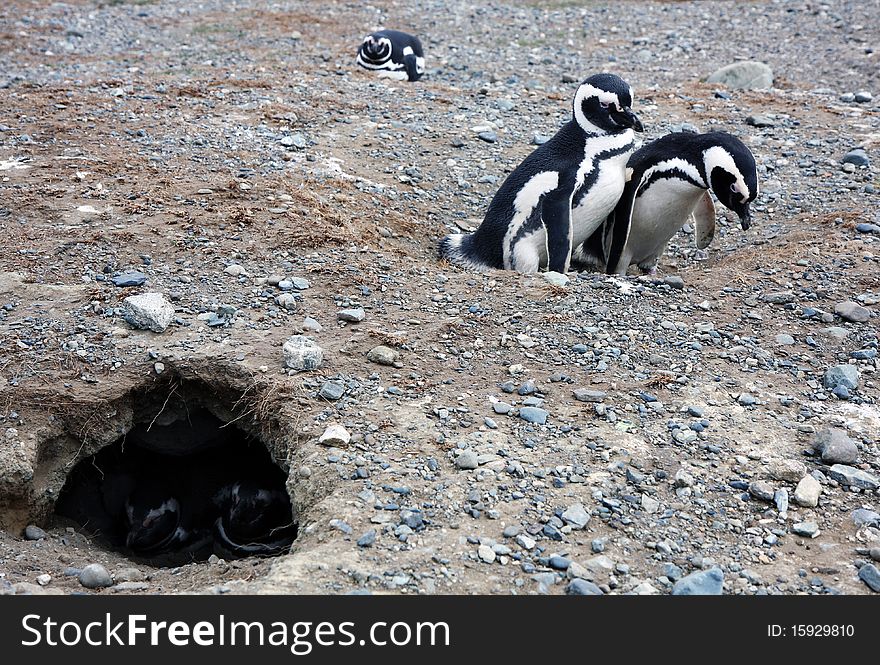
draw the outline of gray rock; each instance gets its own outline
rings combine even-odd
[[[340,399],[343,395],[345,391],[345,386],[339,382],[333,381],[326,381],[321,387],[318,394],[321,397],[333,401]]]
[[[855,226],[857,232],[861,233],[874,234],[880,234],[880,225],[875,224],[871,223],[860,223]]]
[[[756,498],[769,502],[773,501],[775,494],[774,488],[767,481],[755,481],[750,484],[749,489],[749,493]]]
[[[114,576],[117,583],[134,582],[143,582],[146,578],[145,574],[140,570],[132,567],[118,569]]]
[[[84,567],[79,576],[79,581],[83,587],[94,589],[112,586],[113,582],[112,578],[110,574],[103,565],[94,563]]]
[[[591,596],[603,595],[602,591],[595,583],[579,578],[575,578],[565,587],[565,594],[568,595],[593,595]]]
[[[707,83],[715,83],[738,89],[765,89],[773,86],[773,72],[769,66],[763,63],[751,61],[744,61],[730,64],[715,71],[707,79]]]
[[[869,551],[869,556],[875,561],[880,561],[880,547],[872,547]]]
[[[532,143],[535,145],[542,145],[547,142],[552,138],[551,136],[538,133],[534,133],[532,139]]]
[[[478,548],[478,555],[481,560],[485,563],[490,564],[494,562],[496,558],[496,555],[493,549],[487,545],[480,545]]]
[[[363,534],[357,541],[357,546],[364,548],[372,547],[376,540],[376,532],[374,529],[370,529],[370,530]]]
[[[853,99],[856,103],[867,103],[873,101],[873,96],[870,92],[866,91],[859,91],[854,94]]]
[[[118,287],[130,287],[141,286],[147,281],[147,277],[143,272],[137,271],[127,271],[115,276],[111,280],[114,285]]]
[[[723,591],[724,574],[718,567],[707,570],[699,571],[692,573],[676,582],[673,587],[672,595],[721,595]]]
[[[335,447],[344,446],[348,445],[351,440],[351,435],[342,425],[336,424],[331,424],[325,428],[325,430],[319,438],[319,443],[326,446]]]
[[[806,521],[793,524],[791,527],[791,532],[797,535],[810,538],[814,538],[818,536],[820,532],[817,522],[812,521]]]
[[[880,488],[880,480],[875,476],[865,471],[841,464],[835,464],[829,469],[828,474],[831,478],[845,485],[873,491]]]
[[[561,516],[564,521],[577,529],[584,529],[590,520],[590,516],[582,503],[575,503],[566,508],[566,509]]]
[[[47,538],[48,534],[43,530],[35,525],[29,525],[25,527],[24,535],[25,539],[33,541],[40,540]]]
[[[747,117],[746,122],[748,125],[753,126],[759,128],[770,127],[774,127],[776,123],[773,119],[768,116],[764,115],[754,115]]]
[[[544,280],[555,286],[564,287],[568,285],[570,281],[566,275],[553,271],[547,271],[549,272],[540,273]]]
[[[574,397],[579,401],[591,403],[600,403],[607,397],[607,393],[602,391],[583,389],[575,389],[573,392]]]
[[[855,322],[865,322],[869,320],[871,316],[871,312],[866,308],[853,301],[845,301],[835,305],[835,314],[848,321]]]
[[[522,407],[519,411],[519,417],[528,422],[542,425],[545,424],[549,415],[549,412],[543,409],[536,407]]]
[[[367,353],[367,359],[373,362],[381,365],[392,366],[399,359],[399,353],[394,349],[390,347],[382,345],[374,347]]]
[[[827,371],[822,379],[822,385],[831,390],[839,386],[843,386],[851,390],[858,387],[859,383],[859,370],[853,365],[836,365]]]
[[[478,456],[476,452],[471,450],[463,450],[455,460],[456,467],[463,470],[470,470],[478,468]]]
[[[743,406],[754,406],[758,401],[756,397],[748,393],[741,393],[737,399],[738,403]]]
[[[832,427],[821,430],[816,434],[813,445],[814,449],[821,454],[821,460],[827,464],[852,464],[857,460],[859,453],[856,443],[841,429]]]
[[[300,335],[293,335],[283,345],[282,350],[286,367],[297,370],[312,370],[316,369],[321,365],[323,358],[323,349],[309,337]]]
[[[855,166],[870,166],[870,161],[866,152],[861,149],[854,149],[845,154],[841,161],[844,164],[852,164]]]
[[[773,459],[768,466],[768,471],[772,477],[783,482],[796,483],[806,475],[807,471],[805,465],[797,460],[783,459]]]
[[[779,488],[774,494],[774,502],[779,513],[786,513],[789,507],[789,497],[788,490],[784,488]]]
[[[807,474],[798,484],[794,493],[794,501],[799,505],[805,507],[816,507],[822,491],[821,485],[816,479]]]
[[[342,310],[337,313],[337,318],[342,321],[356,323],[364,321],[366,316],[365,310],[362,308],[351,308]]]
[[[785,346],[793,345],[795,343],[795,339],[791,335],[785,334],[776,335],[775,340],[777,344]]]
[[[123,305],[123,317],[131,325],[136,328],[161,333],[165,331],[175,318],[175,308],[161,293],[146,293],[125,298]]]
[[[859,577],[874,593],[880,593],[880,572],[874,564],[864,564],[859,570]]]
[[[306,332],[319,332],[322,330],[322,326],[318,322],[318,321],[311,317],[305,317],[305,318],[301,326],[301,329]]]
[[[565,571],[570,567],[571,563],[569,559],[559,555],[553,555],[549,558],[548,563],[549,567],[555,570]]]
[[[880,526],[880,515],[875,511],[862,508],[854,510],[851,516],[856,526]]]
[[[492,131],[482,131],[477,134],[478,138],[488,143],[496,143],[498,138],[496,132]]]

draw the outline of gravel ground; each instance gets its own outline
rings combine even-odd
[[[111,593],[606,593],[864,594],[880,589],[880,428],[877,369],[880,238],[878,188],[880,2],[394,2],[387,11],[353,2],[30,2],[10,0],[0,10],[0,231],[8,249],[0,254],[0,421],[0,592]],[[674,238],[655,278],[570,274],[566,287],[514,273],[474,274],[437,262],[434,247],[443,234],[478,223],[498,185],[530,150],[568,118],[577,80],[606,69],[631,82],[648,140],[682,125],[735,132],[756,154],[762,189],[748,233],[724,210],[709,253],[698,253],[687,230]],[[290,475],[288,486],[300,514],[300,534],[288,556],[159,568],[130,562],[49,514],[66,469],[124,432],[145,389],[158,394],[179,383],[216,390],[217,408],[263,439]],[[428,73],[420,83],[388,83],[354,67],[354,51],[364,34],[380,26],[412,31],[425,43]],[[703,82],[715,69],[741,59],[765,61],[776,74],[772,90],[737,91]],[[123,315],[126,296],[164,293],[175,313],[162,333],[131,328]],[[324,351],[315,371],[287,370],[281,345],[304,330]],[[78,572],[94,562],[108,569],[113,587],[87,591]],[[330,424],[342,424],[352,439],[325,446],[318,439]],[[856,148],[866,153],[849,166],[842,158]]]

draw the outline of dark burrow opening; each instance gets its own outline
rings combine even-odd
[[[74,521],[82,531],[104,545],[134,559],[158,566],[176,566],[209,558],[213,554],[227,559],[248,556],[272,556],[288,552],[298,530],[286,483],[287,473],[278,466],[262,442],[230,423],[225,423],[205,407],[168,408],[167,402],[151,421],[138,423],[116,442],[79,461],[69,473],[54,508],[57,516]]]

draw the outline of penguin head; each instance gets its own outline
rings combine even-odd
[[[178,501],[173,496],[161,495],[154,492],[140,492],[136,491],[126,499],[126,514],[128,530],[126,537],[126,546],[133,551],[148,551],[158,549],[172,540],[180,522],[180,507]]]
[[[231,488],[225,522],[230,534],[237,537],[255,539],[270,536],[273,530],[287,525],[291,522],[292,512],[289,495],[283,490],[269,489],[256,481],[237,481]]]
[[[361,51],[365,59],[374,63],[381,63],[390,59],[392,50],[392,44],[390,39],[386,37],[373,34],[366,37],[362,43],[361,47]]]
[[[614,74],[603,73],[588,77],[579,87],[575,96],[573,107],[575,120],[584,131],[590,134],[600,133],[613,134],[620,133],[628,130],[643,131],[643,125],[631,109],[632,101],[632,88],[622,79]]]
[[[723,132],[716,132],[706,136],[710,139],[710,143],[703,153],[704,167],[708,182],[717,199],[725,206],[738,215],[743,230],[747,230],[751,224],[751,216],[749,205],[758,195],[759,191],[756,163],[751,151],[738,138]]]

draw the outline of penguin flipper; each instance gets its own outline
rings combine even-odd
[[[697,248],[702,250],[709,246],[714,237],[715,232],[716,212],[712,198],[708,190],[700,199],[696,207],[691,216],[695,232],[695,241]]]
[[[609,218],[610,243],[606,240],[605,244],[607,248],[606,274],[626,274],[629,265],[619,266],[625,249],[628,242],[632,226],[632,217],[637,193],[642,184],[642,177],[637,180],[629,179],[626,184],[624,191]]]
[[[571,262],[572,244],[571,192],[562,189],[558,189],[544,196],[541,211],[541,218],[545,228],[547,237],[548,271],[553,271],[564,274],[568,271]]]
[[[417,66],[417,56],[414,54],[409,54],[404,57],[404,65],[407,75],[409,81],[417,81],[421,75],[418,71]]]

